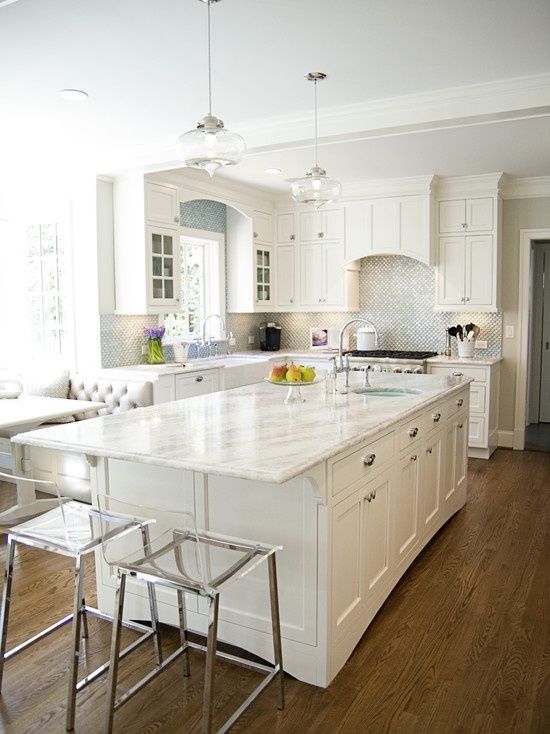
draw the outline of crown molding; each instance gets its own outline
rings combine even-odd
[[[450,196],[467,197],[476,194],[492,196],[496,194],[500,195],[502,186],[505,176],[502,172],[489,174],[451,177],[440,178],[437,188],[437,197],[440,199]]]
[[[502,199],[542,198],[546,197],[550,198],[550,176],[515,178],[507,176],[502,187]]]

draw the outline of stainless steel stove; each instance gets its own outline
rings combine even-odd
[[[362,351],[354,350],[346,353],[349,357],[352,369],[360,369],[367,364],[371,367],[372,371],[414,374],[421,374],[427,372],[426,361],[429,357],[436,356],[437,352],[421,351],[410,351],[384,350],[376,349],[378,350]]]

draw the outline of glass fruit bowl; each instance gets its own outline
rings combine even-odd
[[[285,404],[306,402],[301,393],[301,388],[313,385],[322,381],[323,377],[317,376],[311,381],[305,381],[289,382],[285,380],[278,381],[270,379],[268,376],[263,380],[273,385],[282,386],[288,388],[288,392],[284,401]]]

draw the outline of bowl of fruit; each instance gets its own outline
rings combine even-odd
[[[292,363],[276,365],[271,369],[268,377],[263,379],[272,384],[287,387],[288,391],[284,403],[304,402],[305,398],[302,396],[300,388],[306,386],[312,385],[319,381],[314,368],[310,366],[298,365]]]

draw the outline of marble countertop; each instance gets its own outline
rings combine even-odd
[[[385,375],[371,379],[372,386],[419,388],[422,393],[391,398],[380,398],[354,394],[326,396],[324,381],[301,389],[307,402],[287,405],[283,402],[286,392],[283,386],[262,383],[83,421],[34,431],[19,435],[12,439],[14,443],[135,461],[194,471],[268,482],[281,483],[303,474],[319,463],[393,425],[418,409],[427,407],[442,397],[462,389],[471,379],[426,375]],[[355,373],[350,378],[351,386],[361,386],[361,376]]]
[[[476,356],[469,358],[463,358],[456,356],[448,357],[444,355],[438,355],[427,359],[428,364],[455,365],[490,366],[498,363],[502,361],[502,357],[488,357]]]

